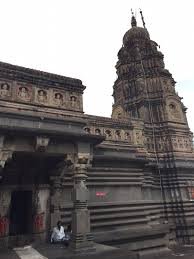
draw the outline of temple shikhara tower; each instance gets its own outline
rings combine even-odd
[[[115,247],[127,247],[141,257],[148,256],[155,253],[168,253],[171,245],[178,243],[191,244],[194,239],[194,157],[192,140],[193,136],[189,128],[186,116],[186,108],[175,88],[176,83],[171,74],[165,67],[163,55],[157,43],[151,39],[143,18],[141,11],[143,26],[139,27],[132,13],[131,28],[124,34],[122,46],[118,53],[118,61],[116,65],[117,78],[113,87],[114,101],[111,118],[85,114],[83,110],[82,96],[85,88],[81,80],[53,74],[0,62],[0,247],[21,245],[34,242],[47,242],[50,237],[50,231],[59,219],[66,226],[72,223],[72,237],[69,248],[74,253],[95,252],[99,243]]]

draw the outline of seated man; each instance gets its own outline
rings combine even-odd
[[[60,221],[57,222],[57,227],[54,227],[53,230],[51,237],[51,243],[59,243],[64,242],[66,244],[68,243],[69,237],[66,237],[66,235],[64,231],[64,227],[62,226],[62,222]]]

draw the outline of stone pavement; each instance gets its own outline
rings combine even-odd
[[[36,246],[35,249],[31,247],[30,246],[25,248],[13,250],[14,249],[0,250],[0,259],[50,259],[65,258],[69,259],[72,258],[68,256],[68,252],[67,248],[62,245],[57,245],[43,244],[45,245]],[[194,246],[179,246],[181,247],[177,247],[173,248],[171,254],[168,256],[161,256],[157,255],[153,257],[149,257],[149,259],[174,259],[178,258],[185,259],[194,259]],[[111,257],[107,256],[105,257],[106,259],[117,258],[131,259],[131,256],[127,255],[124,258],[121,254],[115,253],[114,247],[112,252],[113,252]],[[97,257],[93,255],[84,255],[80,257],[82,258],[93,259],[97,258],[101,259],[101,256]]]

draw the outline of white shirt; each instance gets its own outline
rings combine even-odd
[[[51,237],[51,242],[55,242],[62,241],[65,237],[64,227],[62,225],[60,228],[60,231],[58,227],[54,227],[53,230]]]

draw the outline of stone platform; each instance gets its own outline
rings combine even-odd
[[[56,245],[44,244],[31,249],[30,247],[26,249],[22,248],[20,249],[21,253],[19,256],[13,249],[0,249],[0,259],[20,259],[18,258],[26,259],[57,259],[62,258],[67,259],[77,258],[77,259],[81,258],[92,259],[113,259],[117,258],[120,259],[124,259],[137,258],[126,249],[124,250],[115,249],[114,247],[110,247],[101,245],[98,246],[98,251],[96,254],[80,255],[74,256],[69,253],[66,247],[60,245]],[[183,259],[194,259],[194,246],[178,246],[180,247],[175,247],[170,251],[169,255],[163,256],[156,255],[147,257],[150,259],[154,259],[158,258],[163,259],[174,259],[180,257]],[[22,252],[23,249],[23,254]]]
[[[125,248],[125,249],[99,244],[95,244],[96,250],[96,251],[88,253],[77,254],[73,253],[70,249],[62,247],[61,245],[57,250],[57,246],[52,248],[51,247],[47,248],[47,250],[40,248],[42,247],[37,248],[38,251],[47,258],[66,259],[115,259],[136,259],[138,258],[137,254],[134,253]],[[52,253],[53,257],[50,257]]]

